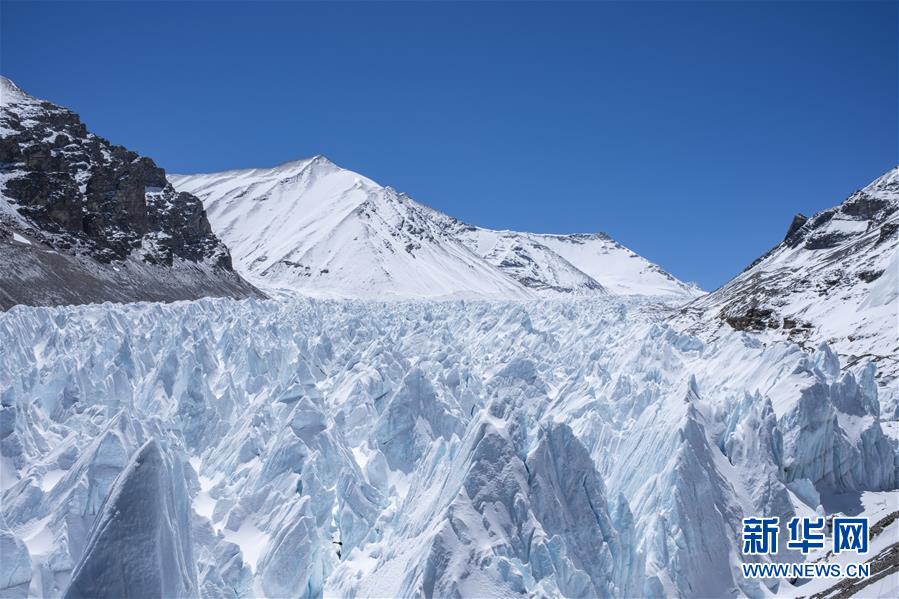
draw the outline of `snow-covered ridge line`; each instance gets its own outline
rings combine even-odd
[[[240,301],[214,299],[168,304],[97,305],[74,308],[17,308],[0,315],[0,438],[3,469],[0,533],[16,559],[3,561],[5,580],[37,597],[61,596],[78,573],[107,564],[118,528],[134,513],[113,509],[118,499],[151,483],[160,493],[146,498],[161,538],[182,548],[155,584],[197,590],[203,594],[365,596],[507,596],[518,594],[589,596],[756,596],[770,592],[803,594],[786,581],[769,581],[767,590],[738,573],[740,517],[848,510],[846,498],[897,489],[897,442],[882,427],[873,365],[861,363],[845,370],[827,346],[809,353],[786,341],[762,345],[749,333],[729,332],[710,343],[667,326],[653,301],[605,296],[573,301],[482,302]],[[128,556],[137,569],[159,570],[147,551]],[[190,520],[190,538],[168,525]],[[136,476],[135,463],[152,463],[151,470]]]
[[[214,230],[226,241],[234,254],[237,270],[262,288],[327,297],[353,297],[379,299],[458,297],[509,299],[584,296],[603,294],[659,296],[678,303],[702,294],[697,287],[685,284],[603,234],[551,235],[492,230],[471,226],[358,174],[335,165],[322,155],[269,168],[256,168],[195,175],[169,175],[169,180],[178,188],[202,198]]]
[[[893,168],[870,184],[852,194],[840,204],[820,212],[809,218],[799,215],[794,219],[784,240],[721,288],[688,304],[678,324],[707,338],[714,337],[722,328],[754,331],[764,340],[789,339],[811,350],[824,341],[836,351],[844,364],[854,364],[867,360],[877,362],[879,387],[892,415],[899,417],[899,395],[895,382],[899,376],[899,168]]]

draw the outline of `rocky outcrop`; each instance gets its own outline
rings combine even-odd
[[[229,251],[213,233],[201,201],[187,193],[179,193],[167,182],[164,170],[149,159],[90,133],[74,111],[31,97],[3,77],[0,119],[0,288],[0,305],[78,303],[105,301],[187,299],[211,295],[246,296],[258,293],[232,270]]]
[[[899,170],[894,168],[867,186],[853,193],[842,203],[807,218],[800,214],[795,216],[783,241],[758,259],[739,275],[717,290],[688,304],[679,318],[694,333],[717,335],[722,324],[737,330],[763,333],[775,339],[784,337],[810,350],[824,341],[837,352],[844,366],[850,367],[869,359],[876,363],[882,402],[895,413],[898,398],[890,384],[899,374],[895,305],[899,295],[897,257],[899,244]]]
[[[801,213],[797,213],[792,220],[787,232],[784,238],[784,241],[788,240],[795,233],[808,221],[808,217]]]

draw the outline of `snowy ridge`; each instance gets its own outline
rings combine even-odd
[[[203,294],[255,295],[230,268],[228,242],[236,270],[277,298],[43,308],[16,306],[0,315],[0,597],[117,597],[140,592],[167,597],[397,597],[401,596],[744,597],[833,595],[829,581],[750,580],[740,572],[740,526],[743,516],[865,515],[882,524],[871,543],[890,575],[850,590],[866,597],[895,597],[899,591],[899,395],[896,391],[899,290],[899,171],[892,170],[833,209],[795,218],[784,240],[724,287],[705,296],[603,234],[553,235],[491,230],[470,226],[318,156],[273,167],[167,178],[154,163],[89,134],[72,112],[32,98],[3,78],[0,123],[0,305],[115,299],[191,299]],[[843,556],[781,551],[777,561],[843,560]]]
[[[881,423],[874,364],[863,360],[846,368],[826,345],[808,353],[790,342],[761,343],[751,334],[727,330],[710,342],[668,326],[652,300],[607,296],[568,302],[413,302],[205,300],[184,303],[15,309],[0,315],[0,451],[2,455],[2,537],[15,559],[3,561],[0,580],[33,596],[60,597],[96,557],[116,550],[110,527],[117,498],[155,477],[165,504],[150,500],[146,509],[168,523],[182,518],[182,485],[192,504],[190,540],[161,535],[186,548],[165,581],[194,576],[202,596],[513,596],[752,596],[805,594],[787,580],[755,582],[738,575],[739,521],[745,514],[862,513],[873,497],[895,501],[898,472],[896,430]],[[133,470],[152,438],[156,468],[139,476]]]
[[[649,262],[602,234],[562,236],[496,231],[473,227],[418,203],[408,197],[318,156],[265,169],[249,169],[197,175],[169,175],[174,187],[202,198],[214,230],[232,249],[238,270],[254,283],[269,290],[299,291],[305,295],[386,299],[466,297],[518,299],[611,293],[662,296],[680,302],[700,295],[700,289],[683,284]]]
[[[896,392],[895,382],[899,373],[899,169],[892,169],[864,188],[854,193],[841,204],[808,218],[798,214],[783,241],[723,287],[688,304],[679,324],[706,336],[714,336],[724,327],[757,332],[766,340],[787,338],[809,349],[826,341],[844,363],[850,365],[872,359],[878,366],[878,382],[893,419],[899,417],[899,396]]]
[[[527,298],[531,295],[499,272],[480,261],[465,246],[447,236],[422,207],[389,188],[384,188],[319,156],[312,159],[288,163],[271,169],[254,169],[185,178],[174,175],[170,179],[182,190],[193,189],[204,201],[211,221],[234,253],[237,268],[249,278],[273,290],[297,290],[320,296],[446,297],[465,291],[480,296]]]

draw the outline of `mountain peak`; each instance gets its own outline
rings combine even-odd
[[[269,177],[273,176],[279,178],[295,176],[308,169],[317,171],[328,170],[336,170],[347,171],[321,154],[317,154],[311,157],[288,160],[272,166],[261,166],[191,174],[169,173],[169,177],[172,181],[204,175],[212,176],[235,175],[251,175],[255,177]]]
[[[4,76],[0,75],[0,88],[3,92],[12,91],[21,93],[22,91],[13,81],[8,78]]]
[[[322,154],[317,154],[311,157],[295,159],[283,162],[271,168],[271,170],[290,170],[298,168],[304,168],[310,166],[339,167]]]
[[[896,329],[888,324],[895,321],[895,258],[899,237],[899,171],[892,169],[836,206],[823,210],[808,218],[800,214],[795,216],[783,241],[755,261],[742,273],[714,292],[692,303],[690,308],[716,315],[732,328],[779,335],[806,347],[814,347],[824,340],[845,360],[856,360],[864,354],[878,364],[879,375],[887,382],[899,376],[899,368],[891,357],[895,350]]]
[[[570,235],[550,235],[492,230],[471,226],[361,175],[340,167],[321,154],[269,168],[169,177],[175,187],[202,198],[214,230],[225,239],[235,256],[237,268],[260,286],[318,295],[373,298],[468,297],[518,298],[580,296],[606,294],[665,296],[674,300],[694,298],[699,292],[601,233]]]
[[[0,75],[0,105],[5,106],[12,104],[17,104],[25,102],[36,102],[38,101],[25,92],[11,80],[4,76]]]
[[[870,193],[890,193],[894,198],[899,199],[899,167],[894,167],[862,189],[862,191]]]

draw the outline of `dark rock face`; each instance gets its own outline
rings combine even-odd
[[[774,311],[770,309],[751,307],[739,315],[725,316],[726,322],[733,328],[737,330],[742,330],[759,331],[768,328],[776,328],[778,323],[774,316]]]
[[[194,264],[205,273],[204,291],[176,293],[179,298],[207,295],[215,287],[214,278],[221,277],[223,285],[220,294],[241,297],[258,293],[232,271],[230,253],[212,231],[200,199],[189,194],[176,192],[166,179],[165,172],[151,160],[88,132],[78,115],[65,108],[28,96],[8,80],[2,79],[3,100],[0,115],[0,201],[7,206],[0,206],[0,239],[9,238],[14,230],[32,240],[30,251],[51,251],[73,255],[95,275],[106,266],[120,270],[125,262],[170,267],[178,263],[180,268]],[[87,297],[85,301],[127,300],[133,293],[110,296],[108,289],[95,298]],[[47,258],[23,260],[38,271],[48,263]],[[135,284],[135,299],[161,299],[151,293],[142,295]],[[0,267],[0,281],[10,288],[13,284]],[[178,277],[179,283],[189,285],[190,277]],[[20,301],[31,304],[36,299],[30,296]],[[6,271],[16,270],[6,264]]]
[[[880,229],[880,233],[876,242],[876,245],[879,245],[887,241],[896,236],[897,231],[899,231],[899,224],[895,223],[884,223]]]
[[[858,277],[866,283],[870,283],[880,278],[884,271],[882,270],[868,270],[866,271],[862,271],[858,273]]]
[[[899,374],[899,365],[893,357],[897,352],[895,318],[895,257],[899,240],[899,169],[894,168],[865,187],[849,195],[841,204],[822,211],[807,219],[801,215],[794,217],[783,241],[752,263],[746,270],[717,290],[683,307],[683,315],[711,315],[696,330],[716,330],[722,323],[734,330],[762,333],[771,338],[785,338],[811,349],[825,342],[850,366],[864,359],[877,363],[877,375],[885,389]]]
[[[123,260],[140,247],[147,235],[158,237],[157,247],[143,253],[142,259],[152,263],[171,264],[175,256],[194,262],[210,258],[216,266],[231,268],[228,251],[213,234],[200,201],[190,194],[175,192],[166,179],[164,171],[151,160],[89,133],[75,113],[47,102],[38,102],[39,110],[17,110],[23,103],[14,96],[4,106],[0,122],[10,133],[0,138],[0,159],[6,172],[12,175],[3,189],[4,195],[14,202],[18,212],[46,231],[55,234],[49,245],[63,249],[77,247],[102,263]]]
[[[804,244],[805,249],[812,250],[828,249],[837,247],[847,240],[851,239],[852,235],[839,232],[826,233],[809,237]]]
[[[789,240],[808,220],[808,217],[807,217],[801,213],[797,213],[794,217],[783,240],[785,241]]]

